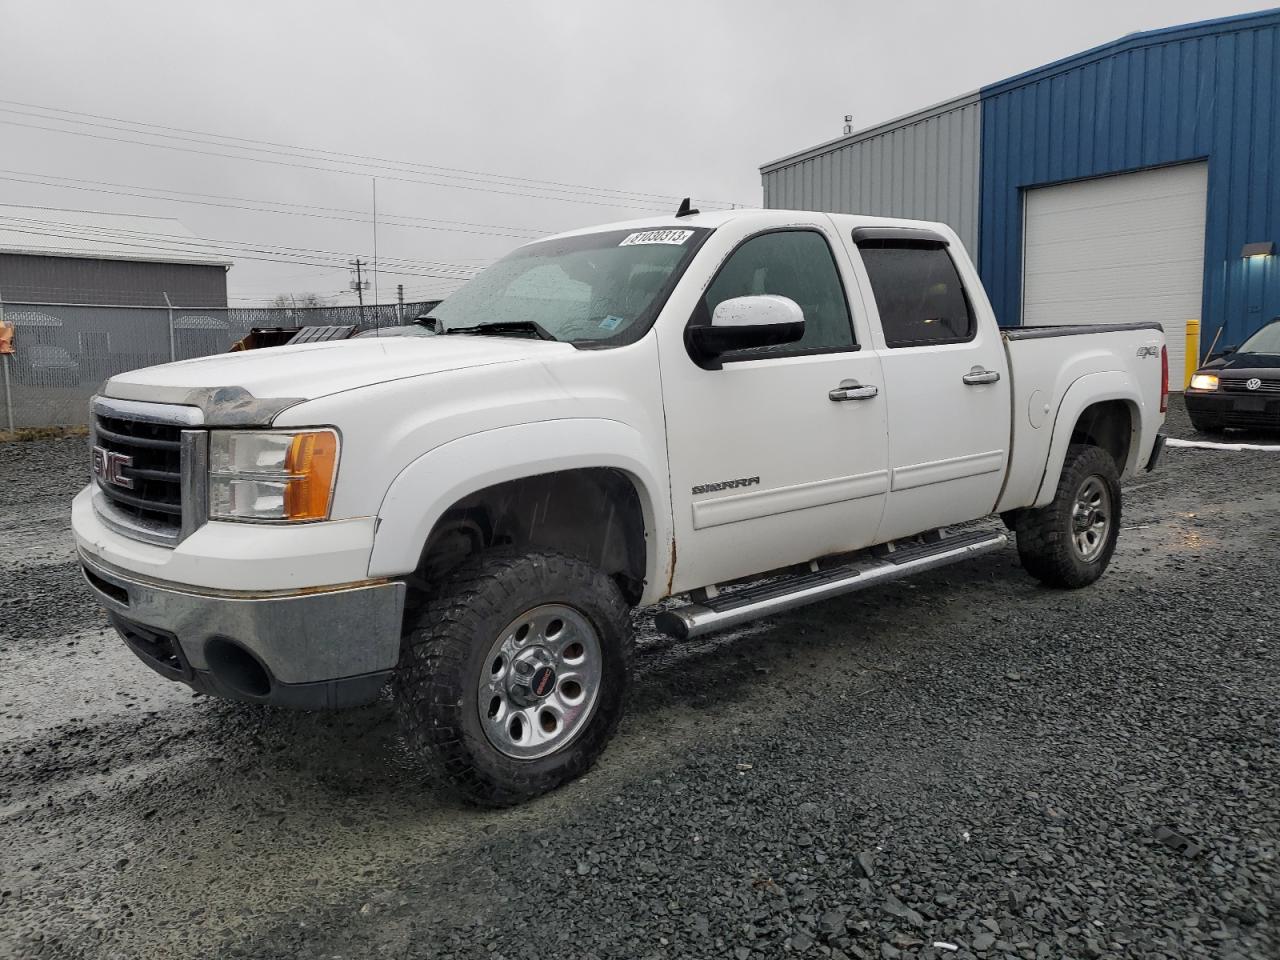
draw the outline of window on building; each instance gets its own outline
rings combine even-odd
[[[968,341],[974,333],[974,319],[959,275],[945,245],[917,241],[878,240],[861,243],[859,249],[871,283],[887,345],[892,348]]]
[[[708,323],[718,303],[731,298],[767,294],[787,297],[797,303],[804,312],[805,330],[802,340],[793,343],[733,351],[724,355],[724,361],[757,359],[764,357],[853,349],[855,344],[848,304],[830,247],[822,235],[812,230],[792,230],[762,234],[745,241],[723,264],[702,300],[699,322]]]

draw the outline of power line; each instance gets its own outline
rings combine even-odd
[[[0,124],[89,138],[102,141],[137,145],[224,159],[241,160],[290,168],[365,177],[370,175],[368,170],[356,170],[318,166],[248,155],[219,153],[166,143],[158,143],[93,133],[86,131],[49,127],[0,118]],[[523,191],[499,189],[411,177],[382,175],[382,179],[405,183],[446,187],[456,189],[510,196],[657,212],[668,212],[664,208],[584,196],[554,196]],[[48,118],[58,122],[58,118]]]
[[[273,153],[280,155],[316,154],[320,157],[335,157],[345,161],[355,160],[362,165],[382,165],[394,168],[427,171],[435,175],[454,176],[467,180],[482,178],[483,182],[505,182],[509,185],[521,184],[531,188],[559,192],[573,191],[633,200],[676,202],[681,198],[670,195],[494,173],[470,169],[383,158],[376,156],[317,148],[266,140],[254,139],[65,109],[0,98],[0,104],[10,104],[0,111],[45,120],[83,125],[223,147]],[[728,201],[698,200],[702,205],[729,208],[743,205]],[[176,134],[190,134],[201,139],[173,136]],[[76,119],[80,117],[87,117],[105,124]],[[67,115],[63,117],[42,116],[48,113]],[[248,147],[235,147],[236,143],[250,144]],[[282,148],[265,152],[264,147]],[[147,130],[165,131],[151,135]],[[11,107],[23,107],[27,110],[15,110]],[[42,111],[34,114],[28,110]],[[140,127],[145,130],[128,129]]]
[[[224,253],[228,249],[241,259],[316,267],[334,267],[337,263],[321,261],[319,255],[308,258],[304,254],[273,256],[224,245],[221,250],[215,245],[185,241],[172,241],[160,244],[137,242],[141,239],[151,239],[145,236],[126,240],[112,240],[116,246],[144,251],[177,253]],[[103,238],[103,233],[82,230],[73,225],[46,222],[49,226],[61,229],[39,229],[40,223],[35,226],[22,226],[6,225],[6,229],[12,232],[35,236],[80,240],[97,240]],[[466,281],[467,277],[445,275],[422,270],[396,268],[383,271],[394,275],[425,277],[444,280]]]
[[[264,199],[205,194],[184,191],[57,176],[22,171],[0,170],[0,180],[79,191],[212,207],[301,216],[366,224],[371,222],[366,212],[355,209],[330,207]],[[471,223],[394,214],[383,215],[382,219],[419,221],[389,224],[402,227],[524,239],[537,239],[551,232],[530,228]],[[323,215],[309,211],[328,211],[351,214],[356,216]],[[488,230],[471,230],[445,224],[492,228]],[[266,204],[290,209],[250,206],[245,204]],[[177,197],[152,196],[153,193],[177,194]],[[205,200],[187,200],[180,197],[199,197],[212,198]],[[498,232],[504,230],[514,230],[520,233]],[[102,189],[106,187],[124,188],[119,190]],[[49,183],[45,180],[66,181]],[[211,200],[236,201],[230,203]]]
[[[114,238],[120,234],[133,239],[150,240],[191,249],[221,249],[254,253],[293,255],[324,255],[348,259],[352,254],[340,251],[238,240],[225,240],[93,224],[79,224],[60,221],[21,217],[0,213],[0,222],[11,221],[21,224],[51,227],[79,232],[81,236],[72,238],[87,239]],[[467,265],[407,258],[384,258],[383,262],[390,262],[394,265],[414,267],[431,267],[471,276],[483,268]]]

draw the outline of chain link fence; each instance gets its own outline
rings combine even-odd
[[[0,430],[40,427],[82,426],[88,423],[88,400],[108,377],[126,371],[168,362],[223,353],[255,328],[270,327],[296,328],[319,325],[354,325],[362,331],[408,323],[434,307],[438,300],[394,305],[306,308],[153,308],[3,304],[3,320],[13,327],[14,353],[2,358],[6,381],[0,401]]]

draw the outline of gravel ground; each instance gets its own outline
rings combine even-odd
[[[77,958],[294,957],[730,957],[1280,957],[1280,777],[1276,567],[1280,559],[1280,453],[1171,450],[1158,473],[1135,480],[1126,491],[1126,528],[1110,572],[1096,587],[1070,594],[1044,590],[1020,571],[1013,548],[960,567],[790,614],[708,642],[675,644],[643,632],[635,704],[612,747],[589,777],[517,810],[495,813],[462,809],[425,787],[399,744],[387,703],[338,714],[295,714],[219,703],[158,679],[123,650],[79,587],[66,528],[67,499],[84,478],[84,440],[0,445],[0,825],[0,956]],[[1170,432],[1192,435],[1176,405]]]

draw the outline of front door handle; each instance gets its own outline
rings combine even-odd
[[[969,372],[962,377],[963,382],[968,385],[978,385],[998,382],[1000,378],[999,372],[984,369],[980,366],[974,366]]]
[[[829,399],[835,402],[872,399],[878,395],[878,388],[873,385],[861,385],[857,380],[847,379],[841,381],[838,388],[829,391]]]

